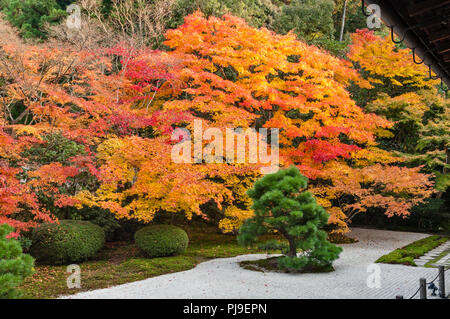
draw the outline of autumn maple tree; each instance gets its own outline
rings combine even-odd
[[[310,189],[330,215],[330,222],[337,231],[345,231],[349,217],[370,207],[381,207],[390,215],[408,216],[410,207],[430,195],[430,178],[414,169],[393,166],[401,159],[377,146],[377,137],[389,136],[393,123],[375,114],[364,112],[351,97],[347,88],[351,83],[370,90],[371,81],[360,76],[350,62],[338,59],[317,48],[297,40],[293,34],[278,35],[266,29],[253,29],[241,19],[227,15],[222,18],[206,18],[198,12],[187,17],[184,24],[166,34],[166,51],[130,48],[125,44],[94,50],[76,50],[72,47],[54,44],[36,45],[10,41],[1,45],[0,74],[4,82],[1,98],[0,165],[2,172],[0,183],[1,222],[13,224],[18,231],[29,229],[39,222],[56,220],[52,213],[54,207],[97,207],[111,212],[119,219],[133,219],[148,223],[159,214],[183,214],[189,219],[195,215],[207,219],[218,214],[217,225],[225,232],[235,232],[244,220],[252,216],[251,201],[246,192],[260,176],[261,163],[206,163],[174,163],[171,158],[171,150],[179,141],[171,140],[175,128],[184,128],[193,133],[194,120],[201,121],[203,128],[216,128],[224,132],[227,128],[279,128],[281,165],[295,165],[310,181]],[[211,141],[203,141],[204,147]]]
[[[450,102],[445,95],[440,93],[437,85],[439,81],[434,78],[435,74],[430,73],[427,65],[414,63],[410,50],[399,47],[391,41],[390,37],[381,37],[368,30],[360,30],[351,36],[353,44],[350,48],[349,58],[365,79],[371,82],[371,88],[352,88],[353,96],[361,102],[367,112],[373,112],[395,123],[391,130],[392,136],[386,136],[381,140],[386,149],[400,155],[408,166],[422,166],[421,171],[435,174],[435,187],[440,193],[439,198],[449,185],[450,178],[448,172],[447,154],[450,141],[447,127]],[[416,63],[421,61],[416,56]]]
[[[162,108],[168,110],[190,110],[205,117],[216,126],[247,126],[280,128],[280,153],[286,165],[295,164],[303,174],[315,181],[313,189],[321,204],[328,209],[331,215],[330,221],[345,229],[346,206],[338,205],[339,195],[328,192],[330,185],[336,186],[342,174],[347,174],[355,179],[349,185],[346,195],[361,191],[369,199],[361,204],[360,211],[378,203],[385,208],[394,203],[400,203],[395,214],[408,215],[409,198],[413,196],[419,201],[428,196],[430,183],[421,183],[426,177],[415,171],[390,169],[389,164],[399,161],[396,157],[377,147],[376,136],[389,135],[392,123],[372,113],[366,113],[354,103],[345,87],[352,82],[364,88],[371,88],[370,83],[359,76],[348,62],[335,58],[320,50],[297,40],[293,34],[281,36],[264,29],[259,30],[249,27],[243,20],[229,16],[205,19],[199,12],[186,18],[185,23],[177,29],[168,31],[166,45],[172,48],[170,55],[184,63],[183,71],[178,73],[179,79],[189,86],[177,92],[169,92],[171,97],[168,102],[164,101],[166,94],[161,91]],[[387,189],[378,192],[378,181],[359,175],[366,168],[372,171],[388,169],[392,173],[409,176],[409,182],[401,185],[401,191],[392,194],[388,189],[397,189],[395,177],[385,181]],[[232,116],[239,111],[239,117]],[[369,186],[371,191],[363,192]],[[386,209],[388,215],[393,210]]]

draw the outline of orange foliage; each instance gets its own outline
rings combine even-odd
[[[377,36],[370,30],[359,30],[351,36],[352,44],[348,55],[351,61],[355,62],[363,69],[369,73],[368,81],[374,84],[390,85],[400,87],[406,85],[410,85],[417,88],[431,88],[438,83],[438,80],[432,80],[428,79],[428,67],[423,64],[418,65],[413,62],[410,49],[400,49],[391,41],[390,37],[381,37]]]
[[[251,217],[250,201],[245,192],[259,175],[261,164],[175,163],[171,160],[171,134],[175,126],[187,127],[191,132],[193,119],[200,119],[205,127],[216,127],[222,130],[231,127],[279,128],[282,163],[286,165],[294,164],[313,181],[313,191],[331,215],[330,221],[342,231],[346,230],[347,214],[376,206],[385,209],[388,215],[407,215],[412,205],[429,195],[428,176],[406,168],[396,168],[388,165],[400,160],[377,147],[376,137],[385,133],[393,124],[374,114],[364,113],[351,98],[346,88],[352,82],[368,89],[371,84],[361,78],[348,61],[336,58],[317,48],[297,40],[293,34],[281,36],[264,29],[254,29],[240,19],[230,16],[204,18],[199,12],[185,18],[185,23],[177,29],[168,31],[166,45],[172,49],[166,52],[146,50],[137,52],[122,46],[96,52],[79,52],[60,47],[27,46],[25,50],[3,45],[3,56],[0,74],[12,80],[5,85],[2,103],[5,115],[2,119],[3,132],[0,136],[0,156],[4,161],[0,191],[1,219],[24,229],[34,224],[20,224],[7,216],[17,213],[24,200],[38,220],[52,220],[51,214],[41,208],[34,192],[39,191],[49,196],[54,194],[56,205],[95,206],[110,210],[119,218],[134,219],[149,223],[159,212],[182,213],[189,219],[194,215],[208,218],[201,206],[212,202],[222,215],[219,225],[226,232],[235,231],[245,218]],[[70,165],[57,163],[42,165],[30,163],[20,153],[32,145],[42,143],[43,133],[59,131],[67,138],[85,145],[88,154],[70,159]],[[60,187],[70,185],[80,172],[92,174],[101,185],[96,189],[77,189],[76,194],[63,195],[58,193]],[[11,106],[18,102],[23,103],[24,109],[19,119],[12,117]],[[357,204],[339,205],[339,198],[349,193]],[[26,174],[24,183],[20,182],[19,174]],[[10,74],[12,64],[18,71]],[[16,163],[12,169],[7,162]]]

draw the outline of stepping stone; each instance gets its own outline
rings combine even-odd
[[[439,258],[439,256],[448,251],[448,253],[440,258],[440,259],[429,265],[436,267],[442,265],[450,265],[450,243],[448,240],[447,242],[429,251],[419,258],[414,260],[415,264],[418,266],[424,266],[431,261],[435,260],[435,259]]]
[[[448,254],[442,258],[437,262],[441,263],[449,263],[450,261],[450,253]]]

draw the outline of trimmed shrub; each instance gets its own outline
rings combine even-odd
[[[33,272],[33,266],[34,262],[32,257],[22,253],[22,250],[19,241],[13,238],[7,238],[7,235],[14,231],[12,227],[6,224],[2,224],[0,227],[0,299],[7,299],[20,298],[22,294],[15,288],[20,285],[24,278],[32,274]]]
[[[105,234],[101,227],[87,221],[65,220],[60,220],[59,224],[43,224],[33,230],[32,237],[32,245],[30,251],[33,256],[40,262],[46,264],[52,264],[57,265],[83,261],[93,257],[97,251],[103,247],[105,240]]]
[[[169,225],[153,225],[151,226],[147,226],[139,230],[135,234],[135,241],[137,246],[149,257],[159,257],[179,254],[185,251],[188,245],[189,239],[186,233],[183,229]]]
[[[50,211],[60,220],[75,220],[88,221],[94,224],[99,226],[103,229],[105,233],[105,237],[106,241],[114,241],[116,238],[116,233],[118,233],[120,226],[119,222],[110,211],[96,207],[88,207],[84,206],[83,208],[79,209],[75,207],[64,207],[60,208],[51,203],[52,204],[47,206],[49,211]],[[133,232],[131,236],[135,233]]]

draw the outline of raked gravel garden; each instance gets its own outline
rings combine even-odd
[[[244,269],[239,265],[240,261],[261,259],[268,255],[259,254],[243,255],[231,258],[221,258],[204,262],[190,270],[151,278],[144,280],[108,288],[79,293],[74,295],[60,297],[81,299],[100,298],[191,298],[195,299],[230,298],[320,298],[327,299],[332,298],[393,299],[400,294],[409,299],[419,288],[419,278],[426,278],[428,282],[434,279],[438,273],[436,268],[378,263],[374,264],[379,257],[389,253],[393,250],[430,236],[426,234],[357,228],[353,228],[348,236],[358,238],[358,243],[339,245],[344,248],[339,259],[334,262],[335,272],[325,273],[291,274],[287,273],[261,272]],[[446,275],[446,286],[450,288],[450,275]],[[375,279],[379,271],[379,286]],[[428,297],[433,298],[429,289]]]

